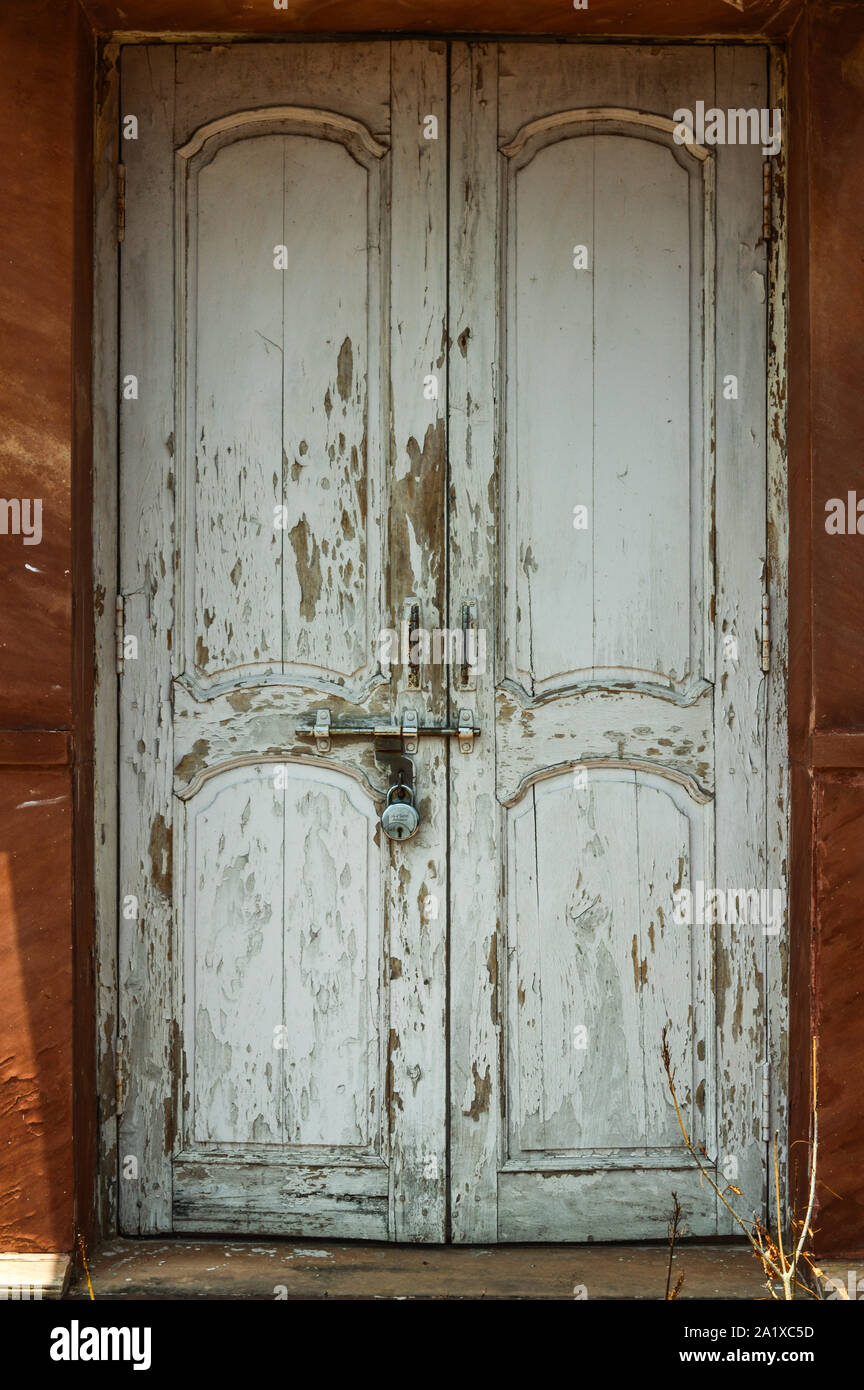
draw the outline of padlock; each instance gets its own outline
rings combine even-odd
[[[401,784],[388,789],[386,804],[381,817],[381,824],[388,838],[400,841],[407,840],[415,834],[419,825],[419,815],[413,803],[413,793],[409,787]],[[399,796],[397,801],[391,800],[395,796]]]

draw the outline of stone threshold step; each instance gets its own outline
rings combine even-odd
[[[96,1300],[317,1299],[513,1299],[664,1300],[669,1249],[664,1245],[600,1245],[418,1246],[320,1241],[119,1238],[97,1247],[87,1259]],[[748,1246],[742,1244],[680,1245],[673,1261],[673,1282],[684,1273],[681,1300],[753,1300],[767,1297],[763,1275]],[[69,1299],[90,1299],[86,1281],[80,1276],[65,1296]]]
[[[67,1288],[71,1270],[71,1257],[67,1254],[25,1254],[10,1252],[0,1252],[0,1301],[37,1301],[62,1298]]]

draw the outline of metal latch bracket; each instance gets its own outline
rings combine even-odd
[[[418,748],[419,726],[419,718],[417,710],[405,710],[402,715],[401,728],[404,753],[409,754],[415,754]]]
[[[320,709],[316,712],[314,732],[317,753],[329,753],[331,745],[330,741],[331,719],[330,711],[326,709]]]
[[[474,721],[473,712],[469,709],[460,709],[457,728],[457,734],[461,753],[468,754],[472,752],[474,744]]]

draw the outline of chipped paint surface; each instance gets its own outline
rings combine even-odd
[[[452,1231],[462,1241],[564,1234],[562,1214],[614,1234],[642,1206],[674,1175],[677,1132],[656,1050],[665,1023],[681,1063],[681,1096],[701,1141],[738,1144],[755,1191],[753,1058],[762,1046],[764,969],[744,934],[683,933],[670,918],[674,887],[761,872],[760,847],[740,825],[764,826],[762,687],[752,644],[765,555],[763,498],[743,462],[760,440],[757,415],[713,428],[709,360],[689,362],[718,287],[739,283],[736,314],[759,361],[758,290],[764,279],[757,243],[712,234],[739,211],[698,166],[640,130],[529,132],[581,84],[597,103],[660,102],[675,74],[714,81],[708,49],[638,56],[629,93],[611,54],[456,44],[452,67],[458,111],[451,169],[415,131],[447,85],[446,47],[424,42],[369,52],[366,132],[385,142],[374,155],[341,116],[321,139],[321,111],[273,117],[241,141],[229,115],[212,146],[180,167],[178,419],[156,404],[124,445],[136,489],[125,506],[132,614],[159,672],[156,691],[139,671],[124,687],[125,798],[144,809],[123,873],[147,876],[141,919],[124,930],[124,1036],[154,1063],[134,1076],[123,1133],[148,1144],[148,1177],[126,1218],[143,1229],[200,1230],[222,1210],[228,1226],[438,1241],[445,1236],[448,1162],[452,1173]],[[319,712],[366,724],[417,707],[424,722],[443,721],[469,701],[482,731],[470,758],[424,738],[415,760],[422,828],[408,845],[391,847],[376,827],[386,781],[369,739],[335,740],[326,755],[295,731]],[[251,70],[230,50],[213,94],[199,54],[195,80],[177,86],[155,48],[135,80],[159,89],[162,153],[150,153],[152,221],[170,243],[172,99],[181,130],[261,101]],[[398,623],[409,597],[424,627],[459,627],[466,602],[499,649],[470,691],[457,672],[429,666],[411,688],[402,669],[377,670],[375,634]],[[549,262],[548,240],[587,199],[603,228],[608,262],[583,279]],[[240,224],[288,247],[287,270],[262,272]],[[645,212],[642,274],[619,200],[636,188]],[[523,131],[502,188],[520,216],[501,216],[498,149]],[[711,1202],[686,1173],[700,1234],[717,1230]],[[573,491],[594,507],[589,544],[572,526]],[[714,636],[737,635],[744,655],[729,669],[718,660]],[[704,305],[690,298],[689,264],[706,278]],[[130,254],[128,299],[149,303]],[[297,71],[327,60],[326,45],[307,46]],[[643,379],[647,359],[672,363],[659,383]],[[135,466],[157,438],[163,470]],[[312,239],[296,207],[315,207],[321,226]],[[621,406],[631,393],[644,404],[636,423]],[[509,236],[506,294],[495,277]],[[456,891],[448,898],[447,824]],[[156,319],[169,339],[170,295]],[[734,250],[714,269],[714,243]],[[334,76],[333,102],[350,100]]]
[[[729,107],[764,82],[764,58],[686,49],[634,56],[623,74],[610,53],[559,48],[553,62],[538,50],[476,45],[454,48],[454,296],[450,369],[450,532],[453,609],[471,594],[495,634],[497,682],[477,681],[479,723],[494,728],[494,761],[487,771],[454,769],[451,815],[457,827],[451,867],[458,881],[480,877],[484,886],[453,902],[455,1024],[451,1153],[457,1238],[482,1241],[493,1208],[499,1240],[650,1233],[649,1195],[671,1185],[687,1191],[693,1230],[717,1231],[715,1203],[672,1158],[679,1135],[658,1056],[661,1031],[668,1022],[684,1107],[706,1147],[738,1154],[743,1187],[758,1206],[764,1182],[764,1154],[756,1140],[760,1077],[754,1061],[765,1046],[762,930],[679,926],[673,919],[673,894],[698,882],[760,886],[765,874],[764,690],[757,643],[765,544],[761,472],[743,464],[765,447],[765,402],[757,368],[745,411],[714,412],[714,355],[746,349],[748,362],[764,363],[765,259],[760,245],[762,172],[758,149],[722,150],[710,166],[682,160],[639,125],[683,81],[722,86]],[[585,206],[592,207],[593,260],[585,274],[550,256],[549,245],[565,245]],[[606,139],[567,114],[576,88],[591,111],[616,108]],[[493,929],[500,943],[503,1042],[496,1037],[497,972],[486,969]],[[487,1075],[503,1094],[484,1115],[475,1104],[476,1083],[497,1056]],[[488,858],[507,867],[502,888],[476,866]],[[639,232],[623,208],[631,196],[640,202]],[[504,150],[503,181],[494,177],[492,152]],[[730,662],[721,639],[735,635],[739,654]],[[704,299],[691,295],[690,271],[703,279]],[[482,267],[506,265],[503,284]],[[652,1174],[634,1175],[647,1153]]]
[[[377,637],[410,593],[431,625],[443,609],[446,362],[443,242],[427,217],[430,193],[446,211],[446,168],[428,149],[418,169],[415,130],[447,73],[443,44],[368,45],[363,88],[348,79],[354,52],[335,44],[259,50],[251,68],[240,49],[212,58],[143,47],[129,54],[122,94],[152,115],[144,180],[130,180],[128,259],[123,264],[126,325],[155,314],[154,346],[173,336],[170,275],[156,273],[172,228],[175,130],[188,133],[177,162],[177,396],[168,376],[122,435],[125,524],[122,560],[131,579],[127,613],[143,655],[122,691],[125,837],[121,881],[140,891],[141,915],[121,929],[122,1038],[131,1061],[121,1123],[121,1150],[144,1155],[139,1185],[121,1192],[124,1225],[134,1230],[269,1229],[372,1238],[443,1239],[445,1172],[445,753],[432,744],[416,759],[423,829],[411,845],[392,847],[377,825],[387,782],[370,738],[335,742],[326,756],[295,730],[325,708],[334,721],[391,722],[398,711],[399,677],[378,665]],[[426,401],[409,380],[423,366],[438,373],[443,396]],[[283,101],[294,83],[298,103],[256,116],[268,81]],[[419,267],[442,262],[434,313]],[[159,467],[140,468],[155,430],[164,442]],[[284,270],[272,264],[276,244],[287,247]],[[442,910],[425,918],[430,896]]]

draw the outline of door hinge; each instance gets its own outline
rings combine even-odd
[[[125,1068],[122,1039],[117,1039],[115,1054],[115,1112],[118,1117],[123,1111],[125,1096]]]
[[[761,1138],[763,1143],[770,1143],[771,1139],[770,1079],[771,1075],[771,1063],[767,1061],[762,1064],[761,1126]]]
[[[123,595],[117,595],[115,601],[115,667],[117,675],[122,675],[124,670],[124,640],[125,618],[125,603]]]
[[[772,174],[771,159],[766,157],[763,161],[763,212],[762,240],[767,243],[771,242],[773,236],[772,219]]]
[[[770,637],[770,601],[767,590],[763,592],[762,603],[761,642],[761,669],[763,673],[768,673],[770,669],[771,642]]]
[[[126,192],[126,171],[124,163],[118,163],[117,168],[117,243],[123,243],[125,234]]]

